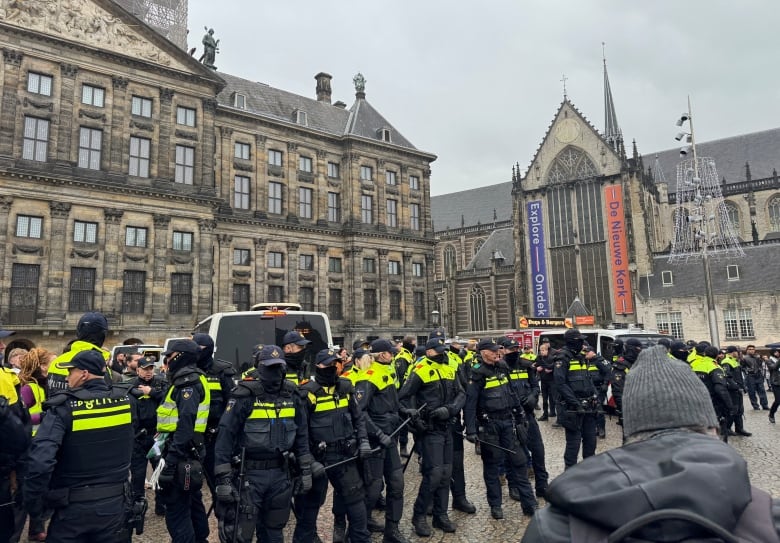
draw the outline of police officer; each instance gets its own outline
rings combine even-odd
[[[0,504],[5,504],[0,510],[0,543],[8,543],[16,531],[21,532],[22,526],[15,526],[14,509],[10,506],[14,501],[11,482],[13,474],[20,477],[22,465],[20,460],[29,447],[32,428],[31,427],[29,415],[20,398],[19,391],[19,378],[10,368],[0,367],[0,434],[2,438],[0,442]],[[0,338],[10,335],[5,330],[0,330]]]
[[[332,349],[325,349],[316,354],[313,378],[302,383],[298,391],[302,398],[308,413],[310,448],[316,459],[327,468],[326,476],[315,477],[310,491],[298,497],[295,502],[295,511],[297,522],[293,537],[294,543],[309,543],[314,540],[317,516],[326,496],[329,480],[334,490],[334,502],[337,498],[343,503],[349,523],[348,536],[351,543],[367,543],[370,539],[367,523],[367,514],[363,482],[355,461],[351,461],[335,466],[331,466],[344,460],[355,458],[356,451],[363,461],[372,454],[366,431],[364,418],[354,396],[354,388],[350,380],[338,377],[339,353]]]
[[[127,540],[124,523],[128,488],[127,480],[133,445],[133,428],[130,402],[122,389],[110,389],[104,378],[106,364],[102,352],[95,350],[81,350],[67,361],[60,364],[60,368],[68,370],[67,389],[46,402],[47,411],[32,442],[23,487],[24,505],[31,516],[40,516],[47,507],[54,510],[46,540],[53,543],[66,542],[118,542]]]
[[[369,512],[381,493],[383,481],[387,488],[383,543],[407,543],[408,541],[401,533],[398,527],[403,511],[404,477],[396,436],[390,437],[400,425],[398,393],[395,385],[397,379],[392,367],[395,350],[391,342],[385,339],[377,339],[372,342],[370,347],[374,360],[369,368],[362,373],[355,385],[355,396],[361,409],[365,414],[366,427],[370,443],[377,452],[367,459],[364,464],[364,477],[367,483],[366,494],[366,507]]]
[[[259,542],[280,543],[284,540],[282,531],[288,521],[291,508],[292,487],[290,473],[285,467],[294,455],[300,469],[303,491],[311,489],[313,460],[309,448],[306,409],[293,383],[285,379],[286,367],[281,347],[266,344],[256,355],[255,362],[257,367],[247,379],[241,381],[233,391],[221,422],[215,445],[217,485],[216,494],[221,508],[234,509],[236,500],[247,501],[239,511],[252,507],[255,524],[236,534],[236,540],[248,543],[252,540],[252,532],[256,529]],[[250,489],[247,495],[241,496],[234,482],[235,476],[232,460],[236,456],[243,457],[245,466],[238,466],[243,469]],[[239,519],[232,518],[233,525],[226,530],[220,529],[220,540],[230,542]]]
[[[687,345],[683,341],[676,340],[671,343],[669,355],[674,359],[682,361],[687,363],[689,353]]]
[[[453,457],[452,419],[461,411],[465,402],[465,392],[457,380],[455,369],[451,367],[446,353],[447,347],[443,337],[428,339],[424,357],[413,366],[409,376],[400,391],[399,398],[404,413],[416,419],[415,441],[422,458],[422,477],[417,497],[414,504],[412,524],[418,536],[428,537],[432,534],[426,518],[427,507],[433,502],[433,526],[449,533],[456,532],[456,526],[447,516],[450,481]],[[425,409],[421,414],[418,409],[425,404]]]
[[[535,370],[535,361],[537,357],[531,358],[522,356],[518,351],[519,345],[515,339],[508,339],[505,343],[506,353],[504,358],[509,369],[510,384],[514,392],[513,398],[515,402],[514,410],[519,414],[523,414],[528,424],[528,433],[526,446],[531,454],[531,465],[534,474],[536,497],[544,497],[546,493],[549,479],[549,475],[545,466],[545,449],[540,429],[535,416],[535,409],[538,402],[539,393],[537,372]],[[510,487],[510,497],[520,502],[521,495],[518,488]]]
[[[234,386],[234,377],[236,372],[231,363],[213,358],[214,346],[214,340],[206,333],[195,333],[192,338],[199,348],[197,355],[197,367],[203,371],[210,393],[210,405],[206,431],[204,435],[205,445],[205,454],[203,465],[207,476],[206,481],[214,498],[215,489],[215,478],[214,469],[215,463],[214,450],[219,423],[230,396],[231,391]]]
[[[627,373],[637,358],[642,349],[642,344],[637,338],[628,338],[627,340],[621,341],[619,349],[622,352],[612,361],[611,377],[610,381],[618,415],[618,425],[622,425],[622,399],[625,377]]]
[[[139,362],[136,376],[128,382],[129,390],[128,394],[133,408],[135,437],[131,462],[131,475],[133,498],[134,502],[140,502],[145,509],[145,481],[148,462],[156,469],[158,463],[156,459],[148,459],[147,454],[154,444],[154,438],[157,426],[157,408],[162,403],[169,385],[163,376],[154,374],[154,361],[143,357]],[[155,497],[155,514],[161,516],[165,515],[165,507],[156,492]]]
[[[495,519],[503,519],[501,484],[499,480],[499,466],[502,462],[506,465],[510,489],[516,489],[524,514],[530,516],[534,515],[537,504],[527,474],[527,459],[524,451],[527,440],[527,424],[522,410],[516,412],[514,408],[519,404],[509,377],[509,368],[500,359],[500,346],[491,338],[484,338],[477,344],[478,361],[473,367],[468,386],[464,411],[466,427],[466,437],[471,443],[482,442],[481,453],[483,473],[491,515]]]
[[[593,346],[587,345],[584,348],[584,355],[589,364],[589,369],[593,383],[598,393],[598,405],[602,407],[605,403],[608,385],[611,374],[611,364],[608,364],[602,356],[598,354]],[[606,437],[606,417],[602,408],[597,410],[596,417],[597,436],[602,439]]]
[[[110,357],[110,352],[102,349],[108,329],[108,323],[104,315],[98,312],[87,312],[79,319],[76,330],[77,340],[70,344],[69,350],[60,355],[51,362],[49,369],[49,374],[47,382],[50,398],[57,392],[67,390],[68,369],[62,365],[68,362],[81,351],[94,350],[100,353],[106,362]],[[109,370],[101,373],[108,383],[112,382]]]
[[[696,346],[697,354],[691,362],[691,368],[703,382],[709,391],[720,426],[721,440],[728,442],[728,428],[732,418],[736,416],[737,410],[731,399],[729,392],[726,378],[722,369],[715,360],[718,354],[717,347],[710,345],[704,348],[702,353],[698,354],[700,344]]]
[[[412,336],[405,336],[402,341],[401,347],[395,357],[393,362],[397,379],[397,388],[399,389],[403,384],[409,368],[414,365],[415,358],[414,353],[416,346],[416,339]],[[399,433],[400,455],[405,458],[408,458],[410,454],[408,448],[408,430],[405,426]]]
[[[204,438],[210,406],[210,390],[204,374],[197,366],[198,345],[192,340],[181,339],[170,342],[168,350],[163,353],[170,385],[164,400],[157,410],[157,432],[169,433],[163,449],[164,467],[159,477],[160,495],[166,506],[165,514],[166,526],[174,543],[202,543],[208,540],[209,528],[201,491],[203,476],[202,460],[205,453]]]
[[[725,356],[721,362],[721,366],[724,372],[726,378],[728,391],[735,409],[735,412],[730,422],[734,425],[735,430],[734,434],[739,436],[750,437],[752,434],[744,429],[744,407],[742,393],[746,390],[740,364],[736,357],[739,349],[735,346],[728,346],[725,351]]]
[[[597,391],[592,381],[589,365],[582,352],[585,337],[577,328],[570,328],[564,334],[565,345],[556,355],[554,365],[554,374],[559,400],[557,411],[558,421],[565,430],[566,442],[564,456],[565,469],[576,465],[581,445],[583,459],[595,454],[596,444],[596,431]]]
[[[298,386],[307,372],[306,363],[307,346],[312,343],[296,330],[291,330],[284,335],[282,345],[284,352],[284,356],[287,368],[286,378]]]

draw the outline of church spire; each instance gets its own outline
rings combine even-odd
[[[605,120],[604,137],[614,150],[618,150],[619,146],[619,142],[622,142],[622,134],[618,125],[614,104],[607,71],[606,60],[604,52],[604,42],[602,42],[603,57],[604,87]]]

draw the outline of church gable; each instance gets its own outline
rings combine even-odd
[[[548,185],[572,180],[605,175],[614,175],[620,173],[621,163],[620,158],[595,129],[573,106],[567,99],[563,101],[523,180],[524,190],[534,190]]]
[[[112,1],[68,0],[0,0],[0,20],[8,24],[52,35],[93,47],[184,71],[192,71],[193,66],[177,56],[186,56],[185,52],[178,49],[134,17],[123,10]]]

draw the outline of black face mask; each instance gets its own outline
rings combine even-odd
[[[315,367],[315,373],[316,379],[318,383],[324,386],[331,386],[335,385],[338,379],[337,370],[338,368],[334,365],[323,368]]]
[[[303,364],[306,352],[305,349],[301,351],[296,353],[285,353],[285,360],[288,366],[294,370],[297,370],[301,368]]]
[[[447,360],[447,356],[446,353],[440,353],[430,359],[438,363],[443,363]]]
[[[506,353],[504,358],[508,365],[512,366],[516,364],[519,358],[520,353],[515,351],[511,352]]]
[[[260,365],[258,368],[259,379],[265,391],[271,393],[278,393],[281,389],[285,374],[285,366],[282,364],[273,364],[275,365],[268,366]]]
[[[584,339],[573,339],[566,341],[566,348],[572,351],[575,355],[581,353],[584,343]]]

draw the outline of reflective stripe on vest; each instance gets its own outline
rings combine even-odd
[[[486,377],[484,389],[489,389],[499,387],[509,383],[508,379],[505,377],[497,375],[492,376]]]
[[[179,417],[178,408],[172,397],[175,388],[172,384],[169,389],[164,400],[157,408],[157,432],[175,432]],[[201,374],[199,379],[204,391],[204,396],[198,406],[194,429],[195,433],[204,433],[206,429],[210,407],[210,400],[211,396],[209,387],[205,376]]]
[[[131,424],[131,408],[128,400],[99,399],[101,400],[83,401],[79,401],[72,411],[72,431],[82,431],[95,430]],[[96,402],[106,407],[93,407]],[[92,407],[88,407],[91,403]]]
[[[310,393],[310,397],[315,405],[315,412],[321,412],[338,409],[348,408],[349,401],[348,397],[340,397],[337,404],[335,403],[335,399],[332,395],[320,396],[316,396]]]
[[[513,380],[526,380],[529,378],[528,371],[524,369],[520,369],[522,370],[514,370],[510,373],[509,378]]]
[[[275,403],[263,403],[256,400],[253,406],[253,409],[248,418],[251,419],[268,419],[295,418],[295,407],[283,407],[277,412]]]
[[[577,371],[588,370],[588,364],[586,363],[581,363],[575,360],[572,360],[569,365],[569,371]]]

